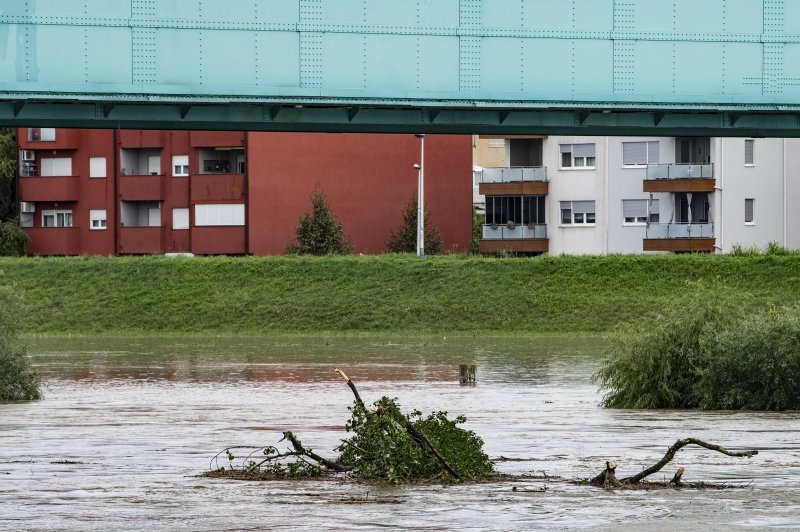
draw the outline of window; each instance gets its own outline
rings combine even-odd
[[[745,199],[745,224],[750,225],[754,225],[754,199],[750,198]]]
[[[34,217],[34,213],[26,213],[22,212],[20,215],[20,226],[24,228],[27,227],[33,227]]]
[[[649,221],[655,223],[659,223],[659,200],[655,199],[651,201],[646,199],[635,200],[623,200],[623,215],[624,225],[645,225],[648,221],[648,203],[650,203],[649,208]]]
[[[28,130],[29,134],[29,141],[56,141],[55,128],[31,128]]]
[[[51,228],[72,227],[72,210],[46,210],[42,212],[42,226]]]
[[[561,212],[561,225],[586,225],[595,224],[596,219],[595,206],[595,201],[564,201],[560,202]]]
[[[44,159],[41,159],[41,176],[72,176],[72,160],[69,158],[52,158]]]
[[[487,196],[486,201],[486,207],[485,224],[490,225],[506,225],[509,221],[515,224],[536,225],[545,225],[545,196]]]
[[[755,139],[745,139],[745,156],[744,154],[745,160],[745,166],[754,166],[754,149]]]
[[[244,204],[199,204],[195,206],[195,226],[245,226],[245,208]]]
[[[561,168],[595,168],[595,144],[591,144],[564,144],[560,145],[561,157]]]
[[[189,176],[189,157],[186,155],[176,155],[172,157],[173,176]]]
[[[659,163],[659,141],[649,141],[647,142],[623,142],[623,166],[628,167],[636,167]]]
[[[106,210],[89,210],[90,220],[90,230],[105,230],[107,227],[107,214]]]
[[[189,208],[175,208],[172,210],[173,222],[173,230],[189,230]]]
[[[89,159],[90,165],[90,171],[89,178],[107,178],[107,162],[106,157],[92,157]]]

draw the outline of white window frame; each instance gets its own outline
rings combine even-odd
[[[107,157],[89,157],[89,178],[107,178]]]
[[[34,213],[29,213],[21,212],[19,216],[20,218],[20,226],[24,228],[29,228],[34,226]]]
[[[190,230],[190,210],[187,206],[186,208],[172,208],[172,230]],[[185,220],[185,223],[176,223],[180,219],[181,221]]]
[[[52,142],[56,140],[56,128],[28,128],[28,140],[34,142]],[[39,139],[34,139],[34,130],[39,130]]]
[[[625,169],[636,169],[647,168],[648,165],[654,165],[659,164],[660,157],[660,148],[659,141],[632,141],[628,142],[622,142],[622,159],[623,163],[622,167]],[[625,164],[625,144],[645,144],[645,154],[646,162],[643,164]],[[651,144],[655,145],[656,156],[658,160],[654,161],[650,161],[650,152]]]
[[[752,226],[756,225],[755,222],[755,198],[745,198],[745,214],[744,218],[746,226]],[[748,202],[750,202],[751,208],[751,218],[748,222],[747,217],[747,208]]]
[[[647,216],[641,217],[635,217],[635,221],[629,221],[625,216],[625,202],[632,201],[640,202],[641,201],[648,203],[652,200],[646,199],[622,199],[622,212],[621,214],[624,227],[639,227],[646,226],[648,222]],[[660,212],[653,213],[651,209],[649,223],[659,223],[660,217]],[[653,199],[652,202],[657,203],[659,199]],[[653,219],[654,215],[658,218]],[[650,207],[652,210],[652,203]]]
[[[744,167],[755,167],[755,139],[744,139]],[[750,152],[751,150],[751,159],[749,163],[747,158],[748,146],[748,142],[751,147]]]
[[[92,209],[89,211],[90,225],[90,230],[107,230],[107,211],[104,209]]]
[[[559,225],[562,227],[592,227],[596,226],[596,220],[597,210],[596,201],[592,200],[574,200],[572,201],[561,201],[559,204]],[[590,201],[595,204],[594,207],[594,212],[578,213],[574,213],[574,203],[582,202],[585,201]],[[570,223],[564,222],[564,211],[569,210],[571,222]],[[565,204],[569,204],[568,210],[564,208]]]
[[[559,164],[561,170],[596,170],[596,143],[574,143],[570,144],[559,144]],[[579,145],[583,145],[585,144],[590,144],[595,146],[595,156],[590,157],[586,156],[574,157],[574,146]],[[571,166],[564,166],[564,154],[569,152],[570,158]],[[569,146],[570,148],[568,152],[562,151],[562,147]],[[587,164],[591,160],[591,165]]]
[[[48,158],[40,158],[40,177],[69,177],[73,176],[73,170],[72,159],[69,157],[52,157]],[[64,167],[66,171],[61,171],[61,167]]]
[[[186,177],[190,175],[189,170],[189,155],[172,155],[172,177]]]
[[[241,227],[246,225],[246,209],[244,204],[195,204],[195,210],[194,227],[217,227],[230,226]]]
[[[43,228],[60,228],[73,227],[73,221],[72,210],[43,210],[41,224]],[[54,226],[46,226],[45,221],[45,217],[52,216],[54,221]],[[57,225],[59,215],[64,215],[64,225]],[[69,224],[66,223],[66,217],[69,216]]]

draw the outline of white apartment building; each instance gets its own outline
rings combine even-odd
[[[480,250],[487,252],[509,251],[518,253],[589,254],[661,252],[727,252],[735,245],[764,247],[771,241],[792,249],[800,248],[800,213],[790,207],[800,201],[800,139],[677,137],[574,137],[518,136],[501,138],[475,138],[475,181],[478,187],[477,202],[485,202],[486,219]]]

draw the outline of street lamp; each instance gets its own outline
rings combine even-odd
[[[413,166],[418,170],[418,193],[417,197],[418,201],[417,212],[417,253],[418,257],[424,257],[424,138],[425,134],[416,134],[415,136],[420,139],[421,151],[420,163]]]

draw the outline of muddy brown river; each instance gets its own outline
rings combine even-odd
[[[646,530],[756,528],[800,528],[800,413],[603,410],[590,376],[599,367],[602,338],[475,339],[168,339],[104,339],[31,339],[32,359],[43,376],[44,401],[0,404],[0,528],[11,530],[101,530],[420,529],[495,530],[614,529]],[[479,485],[378,487],[350,482],[243,482],[199,477],[218,450],[231,445],[265,445],[277,443],[283,430],[292,430],[313,450],[327,455],[339,442],[353,395],[333,371],[338,365],[346,369],[367,402],[386,395],[399,397],[404,409],[441,410],[468,416],[468,426],[482,436],[489,456],[518,459],[497,464],[500,472],[586,478],[600,472],[607,457],[616,461],[623,477],[655,462],[676,439],[691,436],[738,450],[757,448],[761,454],[751,459],[734,458],[688,446],[655,479],[670,478],[678,466],[686,466],[685,480],[730,483],[744,487],[716,490],[604,491],[555,479]],[[477,386],[458,385],[458,364],[475,363],[478,367]]]

